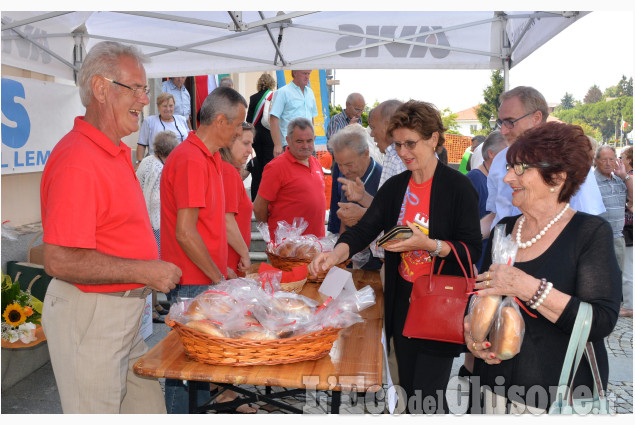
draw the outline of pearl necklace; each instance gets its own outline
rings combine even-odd
[[[567,203],[561,212],[546,225],[537,235],[526,242],[525,243],[521,242],[521,233],[522,227],[525,221],[525,216],[523,215],[520,219],[517,230],[516,235],[516,241],[518,245],[521,249],[527,248],[531,246],[541,239],[545,234],[556,222],[560,220],[571,204]]]

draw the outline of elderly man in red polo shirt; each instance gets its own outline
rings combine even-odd
[[[234,139],[242,134],[242,127],[246,114],[247,102],[236,90],[226,87],[219,87],[210,93],[200,109],[200,125],[198,129],[189,133],[187,139],[174,149],[166,160],[161,177],[161,257],[176,264],[184,271],[182,277],[175,289],[168,295],[172,303],[178,297],[193,297],[209,289],[209,285],[223,281],[228,274],[227,263],[228,249],[225,219],[225,202],[222,175],[222,160],[218,149],[224,147],[230,147]],[[168,413],[188,413],[188,394],[181,381],[167,379],[165,387],[165,396]],[[209,399],[209,386],[205,397]]]
[[[138,130],[139,113],[149,102],[145,71],[142,63],[147,61],[136,48],[113,42],[95,44],[86,57],[78,76],[81,100],[86,109],[85,117],[76,117],[73,129],[58,142],[47,161],[41,180],[41,211],[44,234],[44,264],[46,272],[55,277],[50,283],[44,301],[42,322],[64,413],[166,413],[163,395],[158,381],[136,376],[132,370],[133,363],[148,350],[139,332],[146,298],[152,289],[167,292],[175,286],[181,274],[178,266],[158,260],[158,252],[142,192],[131,162],[131,150],[120,139]]]
[[[295,118],[289,124],[286,138],[288,145],[287,150],[281,155],[275,158],[264,168],[261,182],[257,196],[254,203],[254,213],[257,221],[268,223],[272,238],[277,227],[277,222],[282,220],[292,223],[295,217],[302,217],[308,222],[308,226],[304,233],[323,237],[325,233],[325,217],[326,205],[324,176],[321,165],[316,158],[311,155],[314,149],[314,131],[311,122],[305,118]]]

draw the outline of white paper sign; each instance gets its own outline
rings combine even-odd
[[[356,288],[353,281],[352,273],[338,267],[333,267],[327,274],[319,289],[319,293],[328,298],[328,297],[337,298],[341,292],[356,292]]]

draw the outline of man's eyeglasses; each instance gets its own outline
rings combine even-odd
[[[149,96],[150,92],[149,88],[147,86],[138,88],[133,88],[127,85],[123,84],[119,82],[106,77],[102,77],[106,80],[112,83],[128,89],[132,91],[135,98],[140,98],[144,96],[144,95]]]
[[[532,114],[537,111],[532,111],[515,120],[507,119],[503,120],[499,119],[497,119],[496,123],[498,127],[498,128],[502,128],[503,124],[506,128],[510,129],[514,129],[515,123],[524,118]]]
[[[534,164],[530,164],[518,162],[518,163],[509,164],[511,163],[506,164],[506,168],[508,171],[513,168],[516,175],[520,176],[524,174],[525,170],[532,168],[545,168],[550,166],[551,164],[544,162]]]
[[[406,141],[402,143],[398,142],[393,142],[395,147],[395,151],[400,151],[401,148],[405,146],[408,150],[414,150],[416,146],[417,143],[424,139],[419,139],[416,141]]]

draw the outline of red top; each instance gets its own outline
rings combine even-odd
[[[429,230],[429,213],[431,185],[433,178],[419,185],[415,184],[411,178],[406,192],[397,224],[402,225],[406,225],[406,221],[418,224],[424,228]],[[410,251],[401,253],[402,262],[399,265],[399,274],[406,280],[410,282],[414,282],[418,276],[429,275],[431,271],[431,258],[428,251],[422,250]]]
[[[253,205],[246,191],[242,180],[238,171],[234,166],[224,160],[222,163],[222,172],[224,185],[225,203],[225,213],[235,213],[234,216],[241,234],[247,246],[250,247],[251,237],[251,221],[253,209]],[[241,256],[228,244],[228,253],[227,266],[237,272],[237,266]]]
[[[94,249],[103,254],[132,259],[149,260],[158,259],[158,252],[141,189],[131,162],[131,149],[121,141],[117,147],[106,135],[79,117],[75,117],[74,128],[56,144],[46,163],[41,182],[41,214],[44,233],[43,239],[45,243],[74,248]],[[138,288],[145,285],[137,283],[124,283],[91,285],[74,283],[83,292],[115,292]]]
[[[309,157],[309,167],[298,162],[287,149],[283,154],[275,158],[265,166],[259,188],[258,195],[269,201],[268,212],[268,224],[271,237],[274,238],[277,222],[283,220],[291,224],[295,217],[303,217],[309,224],[304,234],[311,234],[322,238],[325,234],[325,215],[326,207],[324,175],[320,164],[314,156]]]
[[[212,154],[198,136],[194,132],[190,132],[187,138],[172,151],[166,161],[162,172],[160,189],[161,203],[161,258],[177,265],[182,271],[181,285],[209,285],[212,281],[189,258],[176,240],[176,221],[178,209],[191,208],[199,208],[198,214],[197,229],[212,259],[222,274],[226,276],[227,256],[227,246],[224,193],[221,166],[222,160],[218,152]]]

